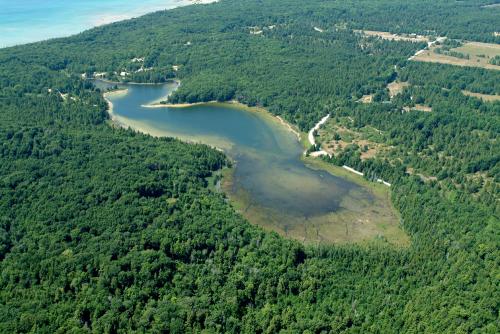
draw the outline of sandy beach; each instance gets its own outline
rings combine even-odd
[[[235,100],[225,102],[213,101],[202,102],[188,103],[168,104],[170,103],[155,103],[142,105],[142,107],[149,108],[187,108],[191,107],[204,105],[223,104],[228,104],[236,106],[247,109],[247,110],[254,111],[258,110],[266,113],[267,114],[272,115],[270,112],[263,108],[255,107],[251,107],[247,105],[241,103]],[[274,116],[277,120],[291,132],[297,136],[298,141],[302,140],[300,132],[294,129],[294,127],[279,116]]]
[[[116,22],[130,19],[144,15],[153,12],[191,5],[202,5],[206,4],[215,3],[219,0],[178,0],[176,3],[163,5],[158,5],[150,7],[146,7],[139,9],[132,13],[103,13],[95,15],[91,18],[91,25],[95,27],[105,25]]]
[[[296,136],[299,142],[302,140],[301,133],[281,117],[276,115],[272,115],[269,111],[263,108],[255,107],[251,107],[234,100],[225,102],[213,101],[189,103],[160,103],[156,102],[141,105],[141,107],[148,108],[187,108],[196,106],[222,104],[231,105],[255,112],[261,112],[272,117],[288,130]],[[113,104],[107,97],[127,94],[128,89],[121,89],[104,93],[103,95],[109,106],[109,114],[112,121],[119,126],[127,128],[130,126],[144,133],[148,133],[154,136],[160,136],[163,134],[157,133],[154,134],[150,127],[145,127],[144,124],[136,124],[132,125],[129,120],[125,121],[113,113]],[[313,134],[318,129],[329,119],[330,115],[326,115],[308,132],[308,140],[311,145],[315,145],[315,140]],[[166,101],[170,95],[181,86],[181,82],[177,80],[171,80],[178,85],[165,97]],[[329,154],[327,152],[321,150],[313,153],[310,155],[316,157]],[[129,84],[141,84],[139,83],[126,83]],[[110,83],[114,82],[106,81]]]
[[[124,128],[127,128],[128,126],[122,122],[119,121],[118,117],[114,114],[113,110],[114,106],[109,97],[114,96],[118,96],[125,95],[128,93],[128,89],[121,89],[117,90],[111,91],[103,93],[103,98],[104,98],[108,105],[108,113],[112,122],[117,125]]]
[[[147,104],[141,105],[141,107],[150,108],[186,108],[195,106],[213,104],[217,103],[221,103],[222,102],[214,101],[210,101],[206,102],[186,103],[173,104],[163,103],[159,103]]]
[[[187,143],[196,144],[203,144],[211,147],[221,152],[231,149],[232,144],[226,141],[219,140],[215,137],[210,138],[212,142],[216,142],[216,145],[212,145],[201,142],[203,141],[192,140],[175,136],[165,132],[165,131],[156,128],[144,122],[139,121],[120,116],[114,113],[114,107],[113,103],[109,98],[113,96],[122,96],[128,94],[128,89],[121,89],[103,93],[103,97],[108,105],[108,114],[113,125],[125,129],[133,129],[134,131],[155,137],[172,137]]]
[[[290,131],[296,135],[299,142],[301,140],[301,136],[300,132],[299,132],[292,127],[292,125],[284,120],[279,116],[275,116],[279,121],[282,124],[288,128],[289,130]]]

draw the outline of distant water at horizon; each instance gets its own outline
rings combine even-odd
[[[193,2],[186,0],[78,0],[50,0],[46,1],[34,0],[0,0],[0,48],[39,41],[53,38],[69,36],[100,25],[140,16],[150,12],[188,5]]]

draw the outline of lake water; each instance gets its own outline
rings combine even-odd
[[[190,4],[189,0],[68,0],[50,0],[46,1],[36,0],[0,0],[0,47],[4,47],[58,37],[68,36],[96,26],[137,16],[158,10],[167,9]]]
[[[344,223],[355,221],[374,203],[373,193],[355,183],[321,170],[315,170],[307,167],[301,159],[303,149],[296,136],[272,116],[263,112],[250,111],[226,104],[201,105],[184,108],[146,108],[141,106],[165,98],[176,85],[166,85],[127,85],[128,91],[126,95],[110,96],[116,120],[133,128],[156,135],[176,137],[188,141],[205,143],[223,149],[236,164],[225,190],[232,199],[239,203],[239,208],[250,221],[298,239],[307,241],[328,240],[335,240],[335,236],[328,234],[333,230],[327,226],[339,223],[339,213],[341,213],[342,233],[344,233]],[[376,209],[370,214],[377,215]]]

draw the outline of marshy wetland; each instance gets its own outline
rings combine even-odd
[[[252,223],[306,243],[333,243],[385,241],[397,245],[406,245],[409,237],[400,229],[399,219],[390,201],[388,187],[371,183],[320,160],[303,157],[303,144],[298,140],[297,135],[275,117],[261,109],[226,103],[209,103],[177,108],[168,107],[154,108],[148,107],[164,99],[176,87],[175,83],[161,85],[120,85],[122,93],[108,94],[107,98],[112,106],[112,120],[118,124],[155,136],[175,137],[185,141],[205,143],[223,150],[234,163],[233,168],[221,170],[222,180],[218,189],[222,189],[236,209]],[[97,85],[106,88],[102,82]]]

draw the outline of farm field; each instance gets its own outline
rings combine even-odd
[[[436,53],[436,50],[440,48],[440,46],[433,46],[429,49],[424,51],[412,58],[412,60],[416,61],[440,63],[461,66],[479,67],[487,69],[500,70],[500,66],[489,64],[490,59],[500,55],[500,45],[494,44],[475,42],[467,42],[460,47],[451,49],[450,51],[461,53],[468,56],[470,59],[454,57],[449,55]]]

